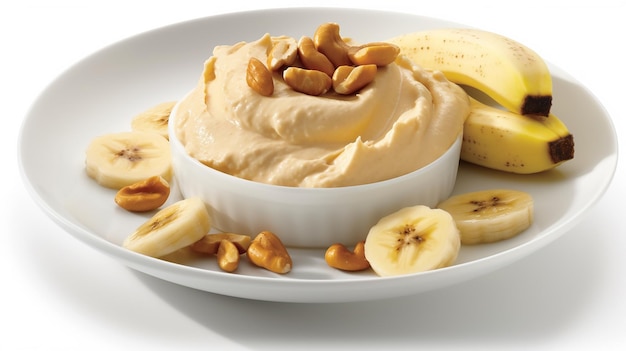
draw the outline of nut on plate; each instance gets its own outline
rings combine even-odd
[[[216,254],[218,266],[223,270],[227,272],[234,272],[238,267],[240,258],[240,254],[238,249],[236,245],[230,241],[225,239],[222,239],[219,244],[219,246]]]
[[[342,270],[349,271],[359,271],[367,269],[371,266],[370,265],[365,256],[364,241],[361,241],[356,244],[354,249],[352,252],[342,244],[338,243],[332,245],[325,251],[325,262],[331,267]]]
[[[249,235],[233,233],[209,233],[192,245],[191,244],[191,249],[196,252],[204,254],[217,254],[221,241],[226,240],[234,244],[238,250],[239,254],[242,254],[246,252],[252,239]]]
[[[116,204],[129,211],[136,212],[147,212],[158,208],[166,202],[170,193],[170,185],[162,176],[154,176],[142,181],[123,187],[116,193],[115,200]]]
[[[252,263],[275,273],[284,274],[289,272],[293,265],[292,260],[287,250],[280,239],[273,233],[269,231],[262,231],[251,242],[247,252],[248,257]]]

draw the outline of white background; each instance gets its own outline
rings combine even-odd
[[[480,350],[530,349],[537,350],[570,349],[626,350],[626,227],[624,223],[625,169],[623,156],[609,191],[576,228],[542,250],[500,270],[468,282],[414,296],[390,300],[341,304],[286,304],[240,300],[185,288],[137,273],[74,239],[51,222],[27,195],[17,169],[16,149],[19,126],[40,92],[60,73],[92,52],[127,37],[165,25],[221,13],[260,8],[293,7],[296,1],[257,1],[254,5],[238,1],[37,1],[24,0],[15,5],[0,4],[0,96],[4,136],[3,152],[2,241],[0,245],[2,350],[87,350],[306,349],[377,349]],[[623,109],[626,79],[623,55],[626,9],[623,1],[458,1],[331,1],[317,0],[306,5],[374,8],[412,13],[455,21],[508,35],[535,49],[546,59],[571,74],[594,93],[613,118],[618,134],[626,133]]]

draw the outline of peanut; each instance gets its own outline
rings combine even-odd
[[[312,39],[306,36],[302,36],[298,42],[298,52],[300,60],[305,68],[315,70],[321,71],[325,73],[331,77],[335,69],[333,64],[325,55],[321,53],[316,49]]]
[[[226,239],[222,239],[219,244],[219,246],[216,254],[218,266],[223,270],[227,272],[231,272],[235,271],[238,267],[239,263],[240,255],[238,248],[234,243]]]
[[[263,231],[256,236],[252,241],[247,251],[248,257],[252,263],[275,273],[282,274],[288,273],[291,269],[293,264],[291,257],[279,238],[273,233],[269,231]]]
[[[136,212],[144,212],[153,210],[158,208],[166,202],[170,193],[170,185],[162,176],[154,176],[149,178],[122,188],[116,194],[114,200],[117,205],[129,211]]]
[[[306,94],[316,96],[326,93],[332,86],[332,80],[325,72],[320,71],[295,67],[288,67],[283,73],[283,78],[286,84],[296,91]]]
[[[351,47],[348,51],[348,55],[352,63],[356,65],[363,65],[374,64],[380,67],[388,65],[395,61],[400,52],[400,48],[394,44],[382,42],[374,42],[363,45]]]
[[[287,38],[278,40],[273,46],[268,56],[267,63],[267,67],[271,70],[277,70],[284,66],[289,66],[293,64],[298,56],[298,45],[294,38]]]
[[[226,240],[235,245],[240,255],[246,252],[251,242],[251,237],[247,235],[232,233],[208,233],[201,239],[191,245],[191,249],[196,252],[206,254],[217,254],[221,241]]]
[[[364,240],[356,244],[353,252],[349,251],[344,245],[337,243],[330,246],[325,253],[325,260],[329,266],[338,269],[348,271],[356,271],[365,270],[371,266],[365,257]]]
[[[274,89],[273,77],[271,72],[261,61],[256,58],[250,58],[247,68],[246,75],[246,81],[249,87],[261,95],[266,96],[272,96]]]
[[[348,55],[348,50],[350,46],[341,38],[339,25],[335,23],[325,23],[318,27],[314,34],[313,41],[317,50],[328,57],[335,67],[346,65],[351,65],[352,63]]]
[[[374,80],[377,72],[377,66],[374,64],[368,64],[354,67],[352,66],[340,66],[335,71],[332,78],[332,85],[334,90],[339,94],[351,94],[361,89]]]

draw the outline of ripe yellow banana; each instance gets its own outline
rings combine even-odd
[[[461,156],[462,160],[489,168],[513,173],[526,174],[537,173],[551,169],[574,157],[574,140],[564,123],[551,113],[548,117],[540,116],[524,116],[487,105],[471,97],[471,111],[464,124]]]
[[[510,238],[524,231],[532,224],[534,216],[534,207],[531,195],[522,191],[507,189],[490,189],[455,195],[439,203],[437,207],[451,214],[460,232],[461,243],[465,245],[496,242]]]
[[[442,71],[448,79],[455,83],[470,86],[482,91],[510,111],[525,115],[527,114],[548,115],[552,104],[552,79],[547,65],[539,55],[524,45],[504,36],[490,32],[475,29],[455,28],[444,28],[411,33],[396,37],[388,41],[401,47],[401,53],[423,68]]]
[[[458,255],[460,247],[460,234],[451,215],[440,209],[434,209],[421,205],[404,208],[383,218],[375,225],[369,231],[365,241],[365,256],[374,272],[380,276],[387,276],[407,274],[436,269],[448,266],[454,263]]]
[[[127,237],[123,243],[123,247],[136,252],[149,256],[159,258],[191,245],[204,237],[209,231],[211,227],[211,222],[209,213],[203,201],[198,198],[188,198],[177,202],[159,211],[152,217],[136,229],[131,235]]]

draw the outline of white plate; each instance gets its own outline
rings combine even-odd
[[[84,59],[65,72],[46,89],[34,104],[23,124],[19,147],[20,160],[24,178],[34,198],[47,214],[76,238],[137,270],[174,283],[220,294],[253,299],[289,302],[338,302],[387,298],[417,293],[461,282],[492,271],[528,255],[562,235],[602,196],[612,179],[617,164],[617,139],[610,118],[596,99],[570,76],[554,66],[554,112],[564,120],[575,136],[576,158],[556,170],[544,174],[520,176],[495,172],[465,164],[460,167],[455,193],[495,187],[515,188],[530,192],[536,200],[536,220],[530,229],[517,237],[500,243],[462,248],[458,262],[452,267],[413,275],[385,278],[375,277],[372,272],[344,273],[327,267],[320,250],[290,250],[295,263],[292,273],[280,276],[243,264],[237,275],[221,272],[212,260],[190,261],[186,266],[136,254],[119,247],[124,238],[148,217],[124,212],[113,203],[114,192],[100,187],[87,177],[84,171],[84,149],[92,138],[103,133],[129,130],[131,116],[158,102],[179,99],[195,85],[213,46],[257,39],[264,33],[295,36],[310,35],[320,23],[332,21],[341,24],[342,34],[363,41],[383,40],[404,33],[436,27],[461,25],[434,19],[402,14],[349,9],[317,9],[269,10],[225,15],[191,21],[151,31],[114,44]],[[174,193],[169,203],[179,199]]]

